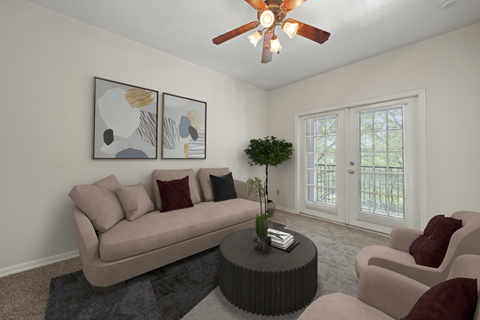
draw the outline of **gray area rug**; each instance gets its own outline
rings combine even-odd
[[[356,295],[357,284],[354,266],[355,257],[360,249],[339,243],[327,238],[314,234],[310,233],[305,230],[293,230],[301,233],[306,236],[314,242],[318,251],[318,289],[317,294],[314,300],[322,296],[330,293],[339,292],[354,296]],[[184,320],[197,320],[210,319],[214,320],[243,319],[253,320],[260,319],[282,319],[289,320],[298,319],[304,309],[282,316],[260,316],[241,310],[230,303],[226,300],[218,287],[181,319]]]
[[[160,319],[160,314],[156,305],[156,300],[152,290],[151,284],[146,274],[135,278],[127,282],[125,287],[115,291],[104,293],[98,293],[92,290],[85,278],[82,271],[78,271],[51,280],[49,299],[47,305],[45,319],[138,319]]]
[[[80,319],[150,319],[177,320],[181,318],[218,286],[218,246],[126,281],[125,287],[115,291],[104,293],[94,292],[80,270],[51,280],[49,297],[47,305],[45,319],[51,320]]]

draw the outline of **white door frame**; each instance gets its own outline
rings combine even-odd
[[[371,104],[412,97],[416,97],[418,102],[418,130],[419,134],[418,138],[419,148],[419,170],[420,175],[419,179],[420,203],[420,225],[423,230],[426,226],[427,222],[426,215],[426,131],[426,89],[422,88],[415,90],[357,101],[333,106],[295,113],[295,142],[297,146],[303,143],[302,136],[299,125],[300,117],[311,115],[313,114],[349,108],[358,107]],[[299,190],[300,185],[301,169],[300,163],[298,159],[300,157],[296,152],[293,157],[295,168],[294,195],[295,212],[299,214],[299,202],[305,199],[300,199],[301,193]]]

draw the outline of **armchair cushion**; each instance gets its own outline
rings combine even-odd
[[[437,285],[431,288],[423,294],[406,317],[401,320],[473,320],[477,302],[477,279],[465,278],[453,278]]]
[[[358,280],[363,271],[369,264],[370,259],[373,257],[381,257],[387,260],[396,261],[400,261],[415,264],[414,258],[408,253],[403,251],[396,250],[386,246],[376,245],[371,245],[373,246],[368,246],[360,250],[356,257],[355,262],[355,267],[357,275]]]
[[[426,285],[393,271],[380,267],[369,265],[362,273],[358,283],[357,295],[357,299],[370,306],[385,313],[394,319],[399,319],[408,314],[419,299],[430,287]]]
[[[437,215],[430,220],[424,231],[424,234],[415,239],[410,246],[409,250],[410,254],[414,257],[416,264],[436,268],[440,266],[446,254],[451,237],[453,233],[462,227],[462,220],[443,216],[445,215]]]
[[[299,320],[316,320],[323,319],[328,320],[332,319],[339,320],[364,319],[373,320],[393,320],[390,316],[373,307],[368,305],[353,297],[342,293],[335,293],[323,296],[310,304],[298,319]]]

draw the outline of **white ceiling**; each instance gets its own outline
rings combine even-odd
[[[261,88],[271,90],[374,56],[473,24],[480,21],[480,0],[458,0],[454,6],[447,10],[441,9],[440,4],[445,0],[309,0],[291,12],[286,16],[332,33],[330,39],[321,45],[297,35],[292,40],[282,31],[277,33],[283,48],[280,54],[274,54],[273,61],[267,64],[261,64],[261,44],[254,48],[246,38],[252,31],[217,46],[212,43],[212,38],[257,19],[256,11],[244,0],[35,0],[27,0],[34,3],[111,32]]]

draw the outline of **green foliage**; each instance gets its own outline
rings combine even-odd
[[[293,152],[293,144],[285,141],[284,139],[279,139],[273,136],[262,139],[252,139],[247,149],[244,150],[250,160],[249,163],[252,166],[256,165],[263,166],[263,165],[270,166],[276,166],[287,160],[291,159]]]
[[[245,184],[245,192],[249,195],[254,195],[256,199],[258,194],[260,205],[260,215],[261,216],[257,215],[256,220],[256,232],[259,237],[266,237],[268,228],[268,214],[263,214],[262,203],[262,198],[265,198],[265,190],[262,183],[262,180],[257,177],[253,179],[248,179]]]
[[[268,200],[268,166],[276,166],[287,160],[290,160],[293,153],[293,144],[285,141],[284,139],[279,139],[273,136],[268,136],[263,139],[252,139],[247,149],[244,150],[250,160],[248,165],[252,166],[256,165],[265,166],[266,175],[265,186],[265,195]]]
[[[263,187],[262,180],[256,177],[253,179],[248,179],[245,183],[244,190],[248,196],[253,194],[256,199],[258,194],[260,206],[260,213],[263,214],[262,199],[262,197],[265,201],[265,209],[266,207],[266,203],[265,188]]]
[[[255,179],[251,179],[251,178],[246,181],[244,189],[247,195],[251,195],[253,194],[256,199],[258,195],[261,199],[263,197],[265,192],[264,188],[262,184],[262,180],[257,177],[253,178]]]

